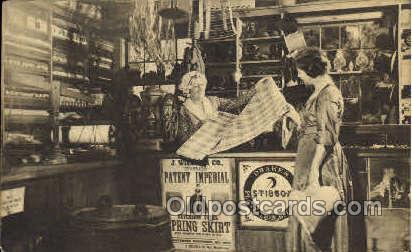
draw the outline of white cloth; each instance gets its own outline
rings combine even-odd
[[[203,97],[201,101],[197,104],[192,101],[191,99],[187,99],[184,103],[183,106],[187,108],[190,113],[197,117],[197,119],[201,121],[205,121],[209,119],[215,118],[218,116],[218,112],[217,108],[207,97]]]
[[[235,115],[227,113],[219,112],[217,116],[206,121],[198,131],[194,134],[177,150],[177,154],[192,159],[202,160],[205,156],[230,149],[251,140],[267,130],[268,128],[272,128],[274,123],[285,115],[289,110],[289,105],[271,77],[267,77],[256,83],[256,93],[248,104],[239,115]]]

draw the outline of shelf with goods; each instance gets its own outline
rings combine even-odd
[[[308,45],[318,47],[326,53],[330,62],[330,74],[346,96],[347,110],[345,123],[366,124],[397,123],[402,122],[402,111],[407,113],[403,121],[410,123],[410,80],[410,65],[406,62],[401,62],[401,58],[410,59],[410,6],[410,2],[401,0],[397,1],[381,1],[369,0],[367,1],[325,2],[297,4],[293,6],[279,6],[244,9],[234,12],[234,17],[244,20],[260,17],[279,16],[286,12],[296,18],[301,29],[305,35],[305,39]],[[375,44],[378,33],[386,33],[392,41],[391,46],[381,49]],[[388,65],[392,65],[389,81],[383,75],[383,71],[373,63],[382,64],[385,57],[390,59]],[[409,13],[404,14],[407,29],[402,36],[403,31],[397,32],[398,20],[397,14],[406,9]],[[346,62],[342,68],[338,70],[334,69],[334,61],[337,53],[343,54]],[[399,92],[399,98],[388,101],[384,98],[373,98],[369,96],[380,95],[391,89],[395,98]],[[351,44],[354,34],[365,40],[366,44]],[[399,84],[405,83],[405,91],[402,86],[398,90],[398,78],[404,79]],[[403,68],[399,74],[395,74],[398,63]],[[357,98],[359,103],[356,108],[350,109]],[[396,53],[403,50],[406,52],[406,57]],[[349,111],[358,111],[352,119]],[[378,104],[373,105],[373,100],[382,101]],[[352,91],[360,97],[352,97]],[[392,63],[398,54],[399,58]],[[399,117],[396,111],[399,107]],[[356,82],[351,86],[352,80]],[[401,98],[403,93],[406,98]],[[252,30],[258,26],[253,26]],[[270,37],[270,33],[265,35]],[[409,37],[409,41],[405,38]]]
[[[42,62],[33,60],[25,59],[8,54],[4,61],[5,67],[10,72],[19,73],[30,74],[36,76],[41,76],[45,77],[49,76],[49,66],[46,62]]]
[[[236,95],[237,86],[232,77],[232,75],[235,70],[237,65],[236,58],[236,39],[232,35],[230,39],[213,39],[200,41],[198,42],[202,51],[205,62],[206,77],[208,81],[206,92],[207,95],[218,96],[226,96],[224,95],[232,96]]]
[[[3,56],[4,72],[3,104],[4,121],[5,149],[8,158],[6,163],[21,164],[30,155],[46,154],[51,142],[50,137],[53,105],[51,101],[52,97],[51,82],[51,38],[50,34],[51,28],[51,15],[49,10],[30,3],[11,2],[6,4],[4,14],[6,15],[3,34]]]
[[[99,3],[89,4],[78,1],[58,1],[53,6],[53,79],[58,85],[56,105],[59,113],[55,120],[55,138],[60,139],[61,151],[69,162],[73,160],[83,160],[80,156],[88,155],[89,160],[94,153],[97,158],[108,152],[111,147],[104,143],[93,142],[98,138],[83,139],[89,134],[99,136],[106,133],[98,131],[100,127],[114,124],[105,114],[103,108],[103,101],[106,93],[111,85],[114,72],[114,55],[115,51],[113,39],[110,34],[106,34],[102,31],[104,27]],[[77,136],[87,142],[79,144],[67,135],[72,131],[81,135]],[[82,155],[78,155],[77,150],[81,151]]]
[[[59,1],[54,4],[53,33],[53,79],[60,81],[60,100],[59,105],[62,112],[74,112],[85,113],[94,111],[101,106],[101,100],[95,97],[103,95],[103,89],[111,84],[113,73],[113,60],[114,46],[112,42],[99,36],[102,21],[100,7],[96,5],[82,3],[77,1]]]
[[[6,135],[13,140],[7,142],[7,151],[13,159],[6,162],[16,165],[26,164],[19,159],[14,150],[24,149],[24,141],[16,141],[20,139],[28,139],[27,144],[30,144],[30,134],[37,128],[41,129],[44,137],[34,145],[42,145],[36,149],[36,154],[42,154],[41,162],[48,163],[65,162],[66,158],[61,153],[59,139],[59,126],[101,124],[108,121],[101,115],[105,89],[110,86],[113,75],[113,63],[114,43],[110,40],[100,36],[98,31],[94,34],[95,29],[99,28],[100,19],[95,17],[88,17],[84,9],[84,18],[74,10],[63,11],[64,7],[57,7],[52,3],[33,4],[28,3],[14,3],[8,4],[5,12],[7,16],[5,27],[3,49],[6,54],[3,58],[4,68],[4,93],[5,123]],[[67,3],[77,1],[63,1]]]
[[[211,96],[223,97],[228,98],[233,98],[238,96],[238,92],[240,92],[240,90],[236,88],[231,88],[233,89],[227,89],[215,90],[217,89],[211,90],[206,90],[206,95]]]
[[[399,68],[399,116],[401,124],[411,124],[411,12],[410,7],[406,8],[402,6],[399,6],[399,16],[398,42],[399,54],[398,52]]]
[[[53,5],[53,11],[55,16],[73,20],[77,24],[86,25],[90,25],[94,28],[100,29],[102,24],[103,15],[103,11],[101,6],[96,4],[79,1],[68,1],[62,0],[64,1],[55,1]]]
[[[206,8],[201,4],[197,7],[200,8],[192,13],[194,19],[204,20],[206,23],[201,25],[200,32],[196,24],[191,24],[189,35],[195,40],[201,51],[203,59],[205,63],[205,73],[208,83],[206,90],[206,95],[234,97],[238,94],[239,87],[234,78],[234,74],[239,68],[239,59],[238,55],[239,45],[239,38],[236,32],[239,26],[238,21],[232,17],[232,11],[229,5],[219,8],[212,6],[208,3]]]
[[[273,64],[280,63],[283,61],[279,59],[263,59],[261,60],[247,60],[241,61],[241,64],[245,65],[254,64]]]
[[[49,21],[47,11],[35,8],[28,10],[25,8],[21,8],[25,5],[18,3],[15,3],[7,5],[7,17],[4,31],[3,32],[3,41],[7,55],[13,55],[16,57],[20,57],[29,58],[37,61],[41,60],[47,62],[49,61],[50,49],[50,44],[48,30],[49,32]]]
[[[249,42],[266,41],[278,41],[282,39],[282,36],[279,35],[273,36],[268,35],[270,36],[255,37],[241,38],[241,41],[244,42]]]
[[[4,93],[5,91],[4,101],[5,109],[9,109],[9,116],[15,109],[34,110],[33,113],[37,110],[47,110],[51,108],[50,97],[50,56],[51,52],[50,37],[48,34],[50,27],[50,19],[47,11],[40,9],[33,9],[29,11],[19,3],[7,5],[5,14],[7,15],[3,40],[4,44],[4,56],[3,60],[4,66],[4,76],[3,78],[5,86]],[[21,113],[22,117],[29,116],[29,113]]]
[[[11,130],[19,128],[19,125],[23,125],[24,127],[28,127],[40,125],[45,125],[50,123],[50,117],[49,113],[45,110],[38,110],[38,108],[32,108],[28,109],[26,107],[23,109],[16,108],[10,109],[4,109],[4,116],[6,123],[7,121],[6,129]]]
[[[261,78],[268,77],[272,77],[275,81],[279,88],[285,87],[284,75],[283,71],[285,54],[283,34],[280,27],[281,15],[258,16],[250,16],[246,18],[241,18],[242,32],[239,40],[242,53],[241,58],[239,62],[242,75],[239,87],[241,93],[253,87],[256,82]]]
[[[226,43],[224,42],[230,43],[234,43],[236,39],[236,37],[234,36],[228,36],[230,37],[217,38],[211,39],[199,40],[198,43],[202,44],[219,43]]]
[[[19,37],[25,37],[25,40],[19,40],[14,37],[10,36],[4,36],[4,42],[5,51],[9,53],[7,54],[12,56],[32,60],[46,62],[50,61],[49,57],[50,53],[49,48],[51,47],[46,47],[42,40],[41,47],[37,47],[38,43],[37,45],[30,42],[30,37],[25,35]],[[35,42],[38,40],[32,40]]]
[[[234,19],[234,26],[238,33],[226,38],[219,39],[215,37],[198,41],[202,49],[206,67],[206,73],[208,80],[208,87],[207,94],[215,94],[224,95],[226,89],[228,95],[232,96],[234,92],[237,96],[254,86],[252,85],[261,78],[269,76],[273,77],[277,80],[280,87],[284,86],[282,67],[284,54],[283,49],[283,41],[280,30],[277,27],[277,22],[271,22],[280,18],[273,16],[269,17],[251,17],[245,20],[238,19]],[[236,82],[233,75],[237,72],[240,72],[241,79]],[[251,23],[260,29],[259,31],[251,32]],[[261,24],[256,24],[257,21]]]
[[[296,19],[301,22],[300,28],[303,33],[308,46],[317,47],[324,52],[328,60],[329,74],[341,90],[345,103],[344,124],[377,124],[388,123],[395,124],[399,122],[397,113],[398,103],[396,97],[398,93],[397,81],[398,77],[395,71],[397,63],[396,56],[398,48],[395,42],[397,18],[394,14],[397,6],[392,4],[374,9],[366,8],[353,11],[348,8],[347,13],[341,14],[329,11],[314,13],[301,18],[296,14]]]
[[[279,74],[258,74],[254,75],[243,75],[242,78],[245,79],[249,79],[247,78],[254,79],[260,79],[266,77],[273,77],[271,78],[281,77],[281,75]]]

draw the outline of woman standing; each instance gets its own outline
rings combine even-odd
[[[339,193],[341,200],[346,201],[350,200],[352,192],[351,183],[347,162],[338,139],[340,126],[342,122],[343,109],[344,105],[342,95],[327,72],[327,60],[317,48],[306,48],[294,55],[298,76],[305,84],[314,86],[314,91],[307,101],[301,113],[302,124],[295,166],[295,172],[293,184],[293,190],[309,191],[320,186],[334,186]],[[329,251],[344,252],[349,251],[349,232],[347,215],[338,216],[334,215],[325,217],[313,233],[309,235],[294,216],[290,216],[289,225],[289,239],[290,251]]]

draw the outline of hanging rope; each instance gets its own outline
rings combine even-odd
[[[134,8],[132,14],[129,19],[129,30],[130,40],[136,53],[138,60],[144,60],[144,54],[147,53],[151,60],[158,62],[162,61],[161,52],[160,34],[159,32],[160,18],[157,14],[158,10],[157,6],[154,1],[150,1],[134,0]]]

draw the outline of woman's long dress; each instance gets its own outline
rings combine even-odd
[[[352,190],[351,181],[347,162],[338,139],[340,126],[342,121],[343,109],[343,99],[340,92],[330,79],[326,79],[328,84],[320,90],[318,94],[309,98],[304,109],[301,113],[302,119],[302,129],[299,141],[295,167],[295,172],[293,184],[293,189],[304,191],[308,185],[308,180],[310,172],[310,168],[317,144],[324,144],[326,151],[326,156],[320,167],[320,184],[327,186],[335,186],[338,190],[342,199],[345,201],[351,200]],[[306,251],[324,251],[345,252],[349,251],[349,240],[350,236],[349,232],[347,215],[341,216],[328,216],[322,221],[316,234],[312,235],[312,240],[308,237],[295,217],[290,216],[288,233],[289,237],[288,241],[289,251],[303,252]]]

